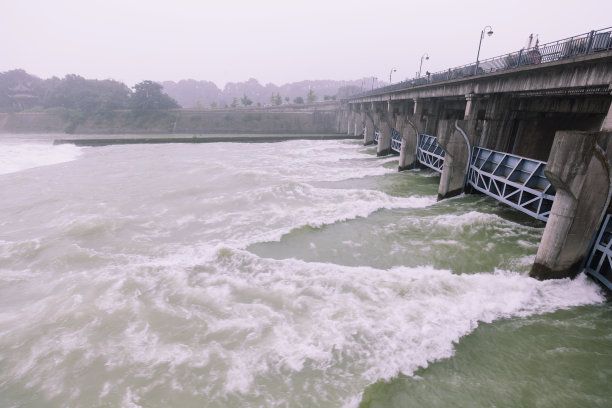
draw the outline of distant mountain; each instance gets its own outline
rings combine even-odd
[[[166,81],[161,83],[166,93],[185,108],[209,107],[214,104],[219,107],[229,106],[236,97],[239,104],[245,94],[253,103],[262,105],[271,104],[271,96],[280,95],[282,102],[286,103],[285,97],[292,101],[299,96],[305,100],[308,93],[312,90],[318,101],[323,101],[325,97],[341,99],[361,91],[371,83],[371,78],[348,81],[318,80],[308,80],[286,84],[281,86],[271,84],[261,85],[256,79],[252,78],[244,82],[231,82],[226,84],[222,91],[211,81],[197,81],[192,79],[177,81]],[[373,86],[383,86],[383,82],[378,82]]]

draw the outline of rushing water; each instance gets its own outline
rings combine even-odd
[[[526,276],[544,226],[486,197],[474,195],[436,202],[438,175],[425,170],[396,173],[397,157],[377,158],[373,150],[353,141],[293,141],[269,144],[177,144],[98,147],[52,146],[49,141],[3,137],[0,146],[0,407],[355,407],[502,407],[603,407],[612,404],[612,311],[599,287],[583,275],[573,280],[539,282]]]

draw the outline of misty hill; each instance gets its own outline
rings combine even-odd
[[[236,97],[239,104],[241,99],[245,94],[253,103],[262,105],[271,104],[270,97],[279,95],[283,103],[287,103],[287,97],[290,102],[299,97],[305,99],[311,89],[319,102],[327,98],[343,98],[361,91],[363,85],[372,83],[370,78],[348,81],[318,80],[308,80],[286,84],[281,86],[271,84],[261,85],[256,79],[252,78],[245,82],[231,82],[226,84],[223,90],[219,89],[212,81],[198,81],[190,79],[177,82],[169,81],[162,82],[164,92],[174,99],[184,108],[208,107],[214,104],[219,107],[229,106]],[[374,85],[381,86],[382,82]]]
[[[180,106],[187,108],[220,107],[247,105],[261,105],[311,102],[345,98],[372,86],[382,86],[382,82],[372,83],[372,77],[352,81],[308,80],[278,86],[274,84],[261,85],[257,80],[252,78],[245,82],[231,82],[226,84],[222,91],[211,81],[182,80],[178,82],[168,81],[157,83],[150,81],[144,81],[131,88],[120,82],[113,80],[92,80],[73,74],[60,78],[41,79],[21,69],[17,69],[0,73],[0,111],[4,112],[55,108],[70,109],[89,112],[103,112],[119,109],[166,109]],[[146,94],[147,100],[141,99]],[[242,100],[245,95],[248,99]]]

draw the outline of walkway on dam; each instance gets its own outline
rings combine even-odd
[[[400,91],[416,87],[452,80],[465,78],[477,75],[486,74],[559,61],[609,50],[612,50],[612,26],[603,29],[595,30],[579,35],[545,44],[537,44],[533,47],[520,50],[503,55],[432,73],[427,72],[425,76],[417,77],[354,95],[349,99],[354,99]]]

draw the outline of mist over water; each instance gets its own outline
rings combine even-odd
[[[544,227],[483,196],[464,196],[436,203],[438,176],[425,170],[396,173],[397,158],[377,158],[372,149],[351,141],[296,141],[268,144],[175,144],[82,148],[14,138],[0,147],[0,406],[243,407],[317,407],[366,406],[501,406],[510,399],[512,406],[529,406],[537,395],[541,406],[559,406],[558,389],[573,403],[604,407],[611,399],[606,384],[612,372],[610,310],[599,287],[582,275],[573,280],[539,282],[526,276]],[[563,386],[584,363],[594,370],[580,370],[582,380]]]

